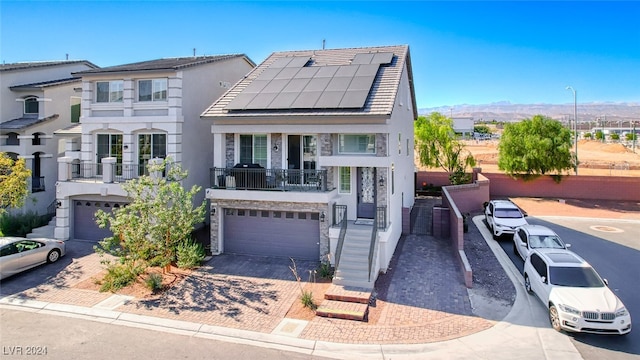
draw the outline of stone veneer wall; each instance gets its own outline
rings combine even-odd
[[[232,133],[229,133],[225,134],[225,152],[226,164],[226,168],[231,168],[235,165],[234,162],[234,134]]]
[[[282,133],[271,133],[271,169],[281,169],[283,168],[281,152],[284,151],[282,141]],[[278,151],[274,150],[274,146],[278,146]]]
[[[389,156],[388,155],[387,146],[388,134],[381,133],[377,133],[376,136],[375,142],[376,150],[376,156],[381,157]]]
[[[224,217],[224,209],[242,209],[257,210],[280,211],[307,212],[317,212],[321,214],[324,211],[327,220],[319,222],[320,228],[320,252],[317,257],[320,261],[324,260],[329,252],[329,230],[330,226],[329,217],[329,204],[323,203],[303,203],[262,201],[231,200],[211,200],[210,211],[209,213],[211,222],[210,227],[211,254],[220,254],[219,240],[219,231],[221,219]]]

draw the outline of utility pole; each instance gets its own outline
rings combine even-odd
[[[577,114],[577,93],[575,89],[570,86],[565,87],[567,88],[565,89],[570,90],[573,92],[574,100],[574,127],[575,131],[574,133],[575,153],[575,174],[578,175],[578,132],[577,125],[578,121]]]

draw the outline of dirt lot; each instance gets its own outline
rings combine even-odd
[[[578,143],[579,175],[622,176],[640,176],[640,150],[637,145],[635,153],[630,149],[619,143],[603,143],[593,140],[580,140]],[[465,141],[466,148],[470,151],[484,172],[500,172],[497,167],[498,157],[498,141]]]

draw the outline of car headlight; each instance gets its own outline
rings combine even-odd
[[[627,309],[623,307],[623,308],[618,309],[615,314],[616,317],[622,317],[628,315],[628,313]]]
[[[560,304],[559,307],[563,312],[569,313],[574,315],[581,316],[581,311],[578,310],[572,307],[566,305]]]

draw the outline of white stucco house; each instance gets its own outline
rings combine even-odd
[[[98,68],[89,61],[79,60],[67,60],[0,64],[0,151],[5,152],[14,159],[24,158],[32,174],[28,187],[31,193],[21,209],[10,209],[14,212],[32,212],[42,215],[55,211],[55,185],[57,178],[57,158],[61,150],[57,139],[54,135],[54,131],[78,122],[80,113],[80,78],[71,75],[76,72]]]
[[[121,186],[125,181],[148,173],[147,166],[152,159],[170,158],[190,173],[183,183],[185,189],[199,184],[203,189],[193,201],[200,203],[204,200],[204,189],[208,185],[209,173],[208,166],[213,160],[210,126],[201,121],[199,116],[214,98],[219,97],[256,65],[244,54],[168,58],[82,71],[73,74],[82,78],[82,114],[79,125],[55,132],[67,141],[66,152],[58,160],[57,203],[55,238],[62,239],[100,240],[111,235],[108,229],[99,229],[93,216],[98,209],[109,210],[126,204],[128,200]]]
[[[379,272],[386,270],[414,202],[414,144],[413,125],[417,115],[409,47],[403,45],[359,48],[275,52],[202,113],[203,122],[209,124],[213,139],[213,166],[206,196],[210,201],[211,250],[214,254],[229,253],[289,257],[296,259],[329,260],[337,267],[336,282],[371,288]]]

